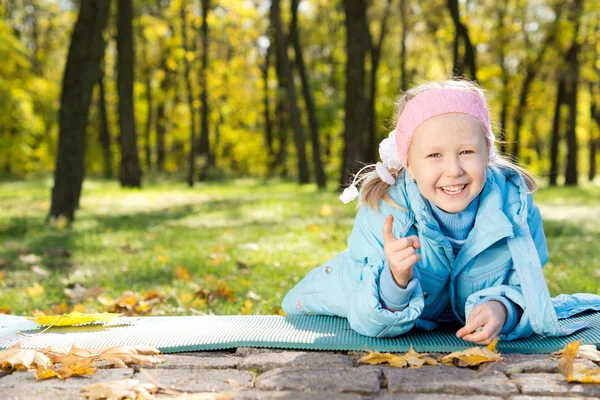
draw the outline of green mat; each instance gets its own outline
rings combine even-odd
[[[362,336],[352,330],[345,318],[318,316],[199,316],[147,317],[119,317],[105,325],[90,325],[75,327],[53,327],[42,333],[39,325],[21,317],[0,314],[0,348],[7,348],[19,342],[22,348],[66,347],[72,345],[88,348],[123,345],[145,345],[157,347],[164,353],[225,349],[241,347],[257,347],[320,350],[364,350],[402,352],[408,351],[411,346],[418,352],[449,352],[463,350],[474,345],[455,337],[455,332],[450,330],[414,331],[392,339],[379,339]],[[586,320],[591,326],[568,337],[544,338],[536,335],[520,340],[500,342],[497,349],[503,353],[548,353],[561,349],[569,342],[582,339],[584,344],[594,344],[600,347],[600,311],[581,315],[560,321],[564,323]]]

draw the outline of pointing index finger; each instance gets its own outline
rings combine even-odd
[[[384,243],[388,243],[392,242],[396,240],[395,236],[393,234],[392,229],[394,218],[392,215],[388,215],[384,223],[383,228],[383,235]]]

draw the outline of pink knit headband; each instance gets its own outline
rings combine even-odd
[[[425,91],[408,101],[399,118],[396,128],[396,143],[402,165],[407,168],[408,153],[414,132],[423,123],[433,117],[444,114],[453,113],[461,113],[470,115],[478,119],[484,127],[489,150],[489,158],[491,159],[497,154],[494,145],[495,137],[491,127],[489,112],[484,100],[480,94],[468,90],[451,88],[439,88]]]

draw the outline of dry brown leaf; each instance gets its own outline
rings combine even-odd
[[[422,368],[424,364],[433,365],[438,365],[437,361],[429,357],[427,353],[416,353],[412,347],[407,353],[400,355],[395,355],[388,353],[373,352],[369,351],[367,355],[358,360],[359,363],[364,363],[374,365],[383,363],[387,363],[391,366],[399,368]]]
[[[67,297],[70,304],[75,304],[80,303],[85,300],[89,298],[95,298],[104,291],[103,289],[98,287],[91,288],[87,288],[79,283],[75,283],[75,285],[71,288],[65,288],[64,292]]]
[[[156,357],[156,355],[160,353],[158,349],[148,346],[116,346],[99,349],[94,351],[96,356],[101,360],[106,361],[113,365],[118,367],[127,368],[129,364],[134,364],[151,365],[165,362],[167,360]]]
[[[579,355],[580,341],[575,341],[568,344],[563,348],[561,357],[559,363],[559,369],[563,375],[564,375],[568,382],[593,383],[600,383],[600,368],[591,369],[590,367],[582,363],[574,363],[575,358]]]
[[[228,400],[230,397],[229,393],[224,392],[222,393],[183,393],[175,398],[174,400]]]
[[[596,368],[592,369],[588,366],[582,363],[574,363],[572,370],[572,377],[567,379],[569,382],[590,383],[600,383],[600,368]]]
[[[79,361],[60,365],[54,365],[49,368],[44,368],[38,367],[35,372],[35,377],[39,380],[57,377],[62,380],[72,376],[90,375],[95,373],[97,369],[93,364],[93,359],[79,359]]]
[[[143,384],[138,381],[140,380],[128,379],[103,382],[96,384],[90,385],[81,389],[79,397],[92,400],[101,399],[120,400],[124,399],[141,400],[151,400],[156,399],[154,395],[158,388],[153,384],[147,383]]]
[[[23,370],[35,367],[49,368],[52,362],[48,356],[36,350],[27,349],[23,349],[17,346],[0,351],[0,370]]]
[[[596,347],[596,345],[579,345],[575,358],[581,358],[588,359],[596,363],[600,362],[600,351]],[[563,355],[563,350],[560,350],[551,354],[559,356]]]
[[[446,356],[442,357],[441,362],[445,365],[452,365],[460,367],[472,367],[477,366],[483,363],[499,361],[501,358],[501,354],[497,352],[496,347],[498,340],[497,338],[486,347],[473,347],[460,352],[454,352]]]

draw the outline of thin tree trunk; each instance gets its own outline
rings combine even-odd
[[[187,34],[186,11],[187,1],[183,0],[181,6],[180,12],[182,28],[182,32],[183,48],[186,55],[184,58],[184,64],[185,70],[184,74],[187,92],[187,98],[190,115],[190,150],[188,164],[188,183],[189,187],[193,187],[194,183],[195,169],[195,150],[196,145],[195,118],[193,95],[191,80],[190,63],[187,57],[188,49],[187,50],[188,43]]]
[[[497,44],[498,42],[499,63],[501,70],[501,79],[502,83],[501,96],[500,127],[500,136],[499,140],[500,144],[500,153],[506,153],[506,136],[510,96],[509,89],[510,77],[509,72],[506,67],[506,55],[505,46],[507,46],[507,40],[505,22],[504,22],[509,1],[505,0],[499,5],[497,15],[497,24],[496,29],[498,33]]]
[[[567,77],[567,84],[569,111],[568,127],[566,132],[567,152],[565,179],[565,185],[570,186],[578,185],[578,147],[576,131],[577,119],[578,85],[579,85],[580,65],[578,58],[581,49],[581,45],[578,39],[581,20],[581,16],[583,9],[583,0],[575,0],[573,4],[574,36],[571,46],[567,54],[567,64],[568,68]]]
[[[200,93],[202,109],[201,114],[201,126],[199,152],[200,156],[205,156],[206,162],[200,174],[199,180],[204,182],[209,166],[215,166],[215,154],[210,150],[209,129],[209,114],[207,78],[206,77],[208,61],[209,41],[208,25],[207,20],[210,9],[210,0],[202,0],[202,25],[201,29],[202,47],[202,53],[200,75],[200,79],[201,93]]]
[[[99,97],[100,137],[100,141],[102,146],[104,159],[103,172],[104,178],[108,179],[112,179],[114,175],[113,168],[113,156],[111,146],[111,135],[109,129],[106,101],[104,82],[104,66],[102,66],[99,81],[98,79],[99,89]]]
[[[283,29],[280,17],[280,0],[272,0],[271,4],[272,22],[275,29],[277,52],[277,56],[281,58],[281,64],[288,84],[287,87],[289,102],[288,101],[291,122],[294,134],[294,139],[296,150],[298,174],[298,181],[300,184],[309,183],[309,174],[306,156],[305,141],[298,105],[292,70],[287,51],[287,41],[284,35]]]
[[[377,43],[374,47],[370,40],[371,60],[371,64],[369,88],[369,97],[367,115],[368,127],[367,160],[363,161],[370,161],[374,162],[378,160],[378,131],[376,121],[376,107],[375,107],[377,95],[377,76],[380,60],[381,50],[386,33],[387,25],[387,19],[390,13],[390,0],[387,0],[381,23],[381,31]],[[367,27],[367,31],[370,37],[370,33]]]
[[[62,215],[70,220],[74,220],[74,212],[78,205],[84,176],[84,166],[85,133],[88,122],[88,114],[93,88],[100,75],[100,67],[105,47],[103,33],[108,21],[110,3],[102,0],[88,0],[82,3],[78,18],[73,32],[64,74],[59,115],[59,137],[51,205],[49,217],[57,218]]]
[[[141,26],[139,35],[142,45],[142,57],[144,64],[144,76],[146,93],[147,103],[147,112],[145,128],[145,139],[144,144],[146,167],[147,172],[151,174],[152,168],[151,134],[153,118],[153,97],[151,81],[152,77],[152,68],[147,57],[147,43],[143,32],[144,28]]]
[[[270,45],[266,50],[264,63],[261,69],[264,89],[263,97],[265,129],[265,143],[267,147],[268,155],[268,164],[274,168],[275,156],[273,145],[273,129],[270,111],[270,100],[268,84],[271,53],[272,45]],[[272,171],[272,168],[268,169]]]
[[[155,127],[156,135],[156,168],[159,173],[163,172],[164,170],[166,154],[165,147],[165,139],[167,132],[167,128],[166,105],[168,101],[168,95],[171,82],[172,71],[167,67],[168,54],[164,50],[160,67],[164,73],[160,88],[160,100],[158,101],[156,115]]]
[[[470,76],[467,78],[477,81],[476,72],[475,50],[471,42],[468,28],[460,21],[460,13],[458,0],[447,0],[447,5],[455,26],[455,32],[454,55],[455,64],[454,75],[457,76],[464,76],[464,67],[467,66],[470,71]],[[458,59],[458,52],[460,37],[463,37],[465,49],[464,56],[461,64]]]
[[[551,139],[550,160],[551,164],[549,174],[549,186],[557,186],[558,171],[560,167],[558,154],[561,137],[560,133],[561,125],[561,107],[565,102],[565,94],[566,90],[565,81],[563,74],[559,72],[556,101],[555,105]]]
[[[400,54],[400,69],[401,73],[400,86],[403,92],[408,89],[408,83],[406,67],[406,39],[408,30],[407,21],[407,15],[408,11],[407,6],[408,0],[400,0],[401,29]]]
[[[326,178],[321,157],[319,128],[316,113],[316,109],[311,91],[309,79],[307,75],[298,33],[298,24],[297,11],[299,0],[291,0],[291,10],[292,16],[290,28],[290,39],[293,45],[295,52],[295,60],[301,80],[303,93],[306,104],[310,128],[312,147],[312,151],[315,175],[318,187],[325,188],[326,184]]]
[[[600,137],[595,137],[592,130],[590,131],[589,146],[589,165],[588,180],[593,181],[596,176],[597,165],[596,160],[596,156],[598,145],[599,140],[600,142]],[[596,94],[594,88],[596,84],[595,82],[589,84],[591,101],[590,106],[590,113],[593,120],[596,124],[597,128],[600,129],[600,113],[598,109],[598,105],[595,99]]]
[[[345,185],[349,180],[351,171],[356,172],[361,166],[360,162],[366,158],[365,150],[361,145],[364,136],[367,113],[365,90],[365,59],[367,47],[366,41],[368,32],[368,27],[366,23],[366,13],[367,5],[365,0],[342,0],[345,12],[346,40],[346,49],[347,53],[346,68],[344,135],[344,149],[340,185]]]
[[[141,171],[137,143],[137,137],[134,108],[133,86],[134,80],[134,52],[132,22],[133,15],[132,0],[118,0],[118,28],[117,41],[118,63],[118,77],[117,81],[119,98],[119,114],[121,157],[119,176],[121,187],[141,187]]]

